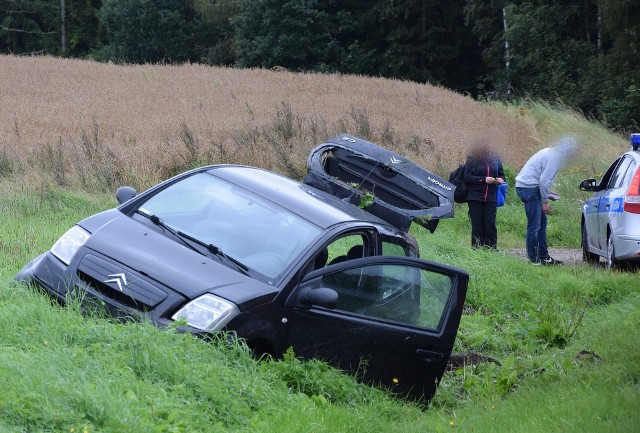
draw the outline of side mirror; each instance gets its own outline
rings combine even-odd
[[[597,186],[596,181],[595,179],[585,179],[579,183],[579,189],[583,191],[596,191]]]
[[[116,198],[118,202],[118,203],[122,204],[136,196],[137,192],[135,189],[129,186],[123,186],[119,188],[118,188],[116,192]]]
[[[338,295],[335,290],[328,288],[322,288],[312,289],[311,288],[303,289],[298,298],[300,303],[306,306],[316,305],[324,308],[331,309],[337,308]]]

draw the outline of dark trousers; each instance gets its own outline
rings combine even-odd
[[[471,241],[472,247],[485,247],[497,249],[497,231],[496,222],[497,206],[496,202],[467,201],[471,223],[472,232]]]
[[[548,248],[546,236],[547,226],[547,216],[542,210],[542,203],[539,188],[528,188],[516,187],[516,192],[524,204],[527,219],[526,240],[527,253],[530,261],[536,263],[543,259],[549,258]]]

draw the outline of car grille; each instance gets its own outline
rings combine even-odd
[[[161,302],[167,297],[167,293],[146,280],[141,275],[121,266],[91,254],[86,254],[78,266],[78,276],[81,281],[103,296],[122,306],[141,311],[148,311]]]

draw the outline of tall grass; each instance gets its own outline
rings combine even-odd
[[[340,75],[296,74],[285,71],[239,70],[193,65],[172,66],[136,65],[125,66],[47,57],[27,58],[0,55],[0,173],[0,177],[45,175],[61,186],[71,186],[94,190],[109,190],[124,183],[143,189],[186,169],[209,163],[236,163],[261,166],[294,177],[301,177],[309,150],[327,138],[346,132],[377,142],[446,177],[451,168],[464,159],[472,143],[480,136],[488,138],[508,166],[517,170],[534,150],[550,143],[560,134],[570,132],[578,135],[585,149],[576,165],[584,174],[598,173],[602,169],[594,155],[611,158],[626,146],[626,139],[609,134],[596,124],[581,124],[582,116],[564,107],[554,107],[544,103],[517,105],[482,104],[442,88],[400,81]]]
[[[77,221],[92,214],[116,205],[115,195],[110,193],[97,195],[79,191],[72,192],[51,184],[49,180],[42,178],[31,178],[29,186],[4,180],[0,182],[0,211],[4,217],[0,219],[0,247],[2,262],[0,269],[0,278],[7,280],[21,267],[36,255],[49,249],[56,240]]]
[[[296,74],[284,71],[226,69],[195,65],[167,66],[141,65],[113,65],[84,61],[46,57],[26,58],[0,55],[0,162],[1,174],[44,172],[59,184],[109,189],[108,183],[129,183],[142,189],[194,164],[229,162],[256,165],[296,177],[303,169],[310,149],[330,137],[346,132],[379,142],[427,167],[440,167],[443,174],[466,155],[469,145],[478,135],[489,136],[511,165],[522,164],[525,154],[510,151],[513,142],[524,149],[536,145],[517,119],[513,121],[501,111],[442,88],[403,81],[340,75]]]
[[[629,148],[628,138],[613,133],[597,122],[586,121],[585,117],[580,113],[560,103],[553,104],[543,101],[526,101],[516,104],[488,103],[506,113],[513,120],[517,120],[526,130],[528,135],[535,143],[533,150],[548,146],[561,136],[567,134],[573,134],[580,140],[580,151],[569,165],[568,169],[583,175],[595,176],[602,175],[602,170],[619,155]],[[519,168],[516,164],[515,168]]]

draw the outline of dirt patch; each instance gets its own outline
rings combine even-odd
[[[452,354],[449,359],[447,367],[447,371],[452,371],[469,366],[476,365],[482,363],[486,363],[490,362],[500,366],[502,365],[497,359],[487,356],[481,354],[476,352],[470,351],[470,352],[459,354]]]
[[[582,256],[582,251],[579,249],[569,249],[553,248],[549,248],[549,252],[550,256],[557,260],[563,261],[567,265],[574,265],[583,263]],[[513,248],[508,250],[509,254],[520,258],[528,261],[525,248]]]

